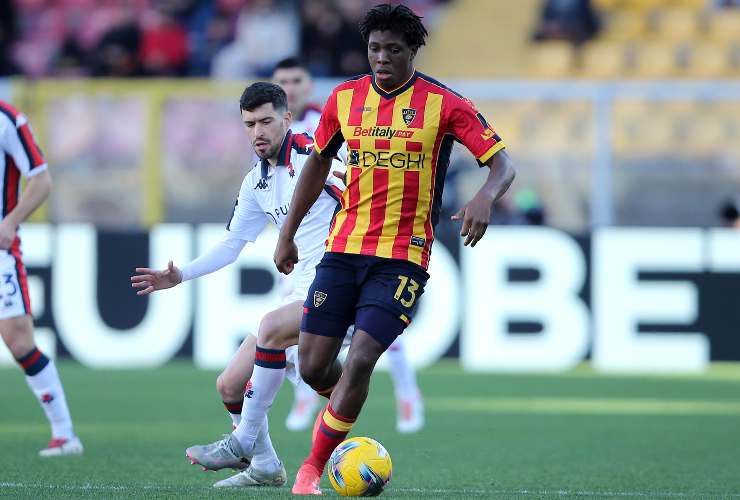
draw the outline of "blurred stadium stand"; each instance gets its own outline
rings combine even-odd
[[[89,221],[112,228],[148,227],[160,221],[205,222],[225,220],[238,184],[253,158],[237,122],[235,102],[247,78],[264,77],[277,59],[298,50],[319,78],[314,98],[321,103],[339,77],[366,71],[365,50],[355,25],[372,1],[336,0],[104,0],[0,0],[5,29],[0,39],[0,72],[22,76],[11,80],[10,98],[29,113],[57,175],[51,204],[36,217],[61,222]],[[740,190],[740,8],[722,8],[707,0],[593,0],[590,5],[598,16],[598,26],[585,40],[533,40],[548,0],[522,0],[515,4],[502,0],[416,0],[404,2],[424,15],[432,36],[421,51],[418,67],[471,98],[499,131],[520,166],[515,189],[536,192],[547,209],[547,223],[569,230],[582,232],[599,223],[634,225],[714,225],[719,201]],[[481,174],[467,154],[457,152],[444,198],[449,206],[459,205]],[[255,19],[267,20],[268,32],[281,36],[255,36]],[[702,199],[700,206],[685,204],[686,199]],[[215,78],[170,79],[183,76]],[[97,178],[94,187],[83,180]]]

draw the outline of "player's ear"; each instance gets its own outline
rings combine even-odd
[[[286,111],[283,118],[284,122],[289,126],[292,122],[293,119],[291,111],[287,110]]]
[[[415,61],[414,60],[416,56],[418,51],[418,47],[416,47],[410,49],[411,53],[411,61]]]

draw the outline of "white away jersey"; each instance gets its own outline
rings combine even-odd
[[[294,134],[307,134],[312,137],[318,125],[321,114],[321,107],[312,103],[306,105],[300,117],[294,117],[294,121],[291,124],[291,129]]]
[[[2,188],[2,197],[0,201],[0,210],[3,218],[16,207],[19,198],[21,175],[30,177],[46,169],[47,165],[29,127],[26,117],[6,102],[0,100],[0,181]]]
[[[227,227],[228,236],[254,242],[269,221],[281,229],[287,214],[296,184],[304,165],[312,150],[313,139],[305,134],[294,134],[289,130],[280,149],[277,166],[270,166],[266,160],[259,161],[243,180],[236,205]],[[295,240],[302,263],[315,266],[324,254],[326,240],[331,223],[339,204],[344,185],[341,180],[333,175],[332,171],[344,172],[344,165],[338,161],[333,161],[324,189],[301,223],[296,233]]]

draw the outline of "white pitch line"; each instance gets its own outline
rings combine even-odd
[[[566,497],[612,497],[635,498],[740,498],[740,493],[695,492],[689,493],[662,491],[595,491],[573,490],[538,490],[522,489],[518,490],[506,489],[446,489],[424,488],[391,488],[387,491],[398,493],[474,495],[486,496],[497,495],[543,496]],[[62,485],[27,483],[0,482],[0,489],[18,489],[29,488],[53,490],[82,491],[121,491],[150,490],[175,490],[183,488],[183,486],[173,485],[169,486],[164,485]],[[198,488],[198,486],[192,486],[186,488]],[[204,486],[203,489],[212,489]],[[323,491],[332,491],[327,488]]]

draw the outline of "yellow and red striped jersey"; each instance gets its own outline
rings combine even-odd
[[[347,142],[347,187],[341,199],[341,210],[337,213],[328,237],[326,251],[359,254],[406,260],[427,268],[440,208],[444,181],[454,140],[458,140],[469,149],[481,164],[504,147],[504,143],[471,102],[433,79],[416,71],[407,82],[393,92],[387,92],[377,86],[372,75],[364,75],[336,86],[324,109],[314,138],[316,151],[325,156],[334,156],[343,142]]]

